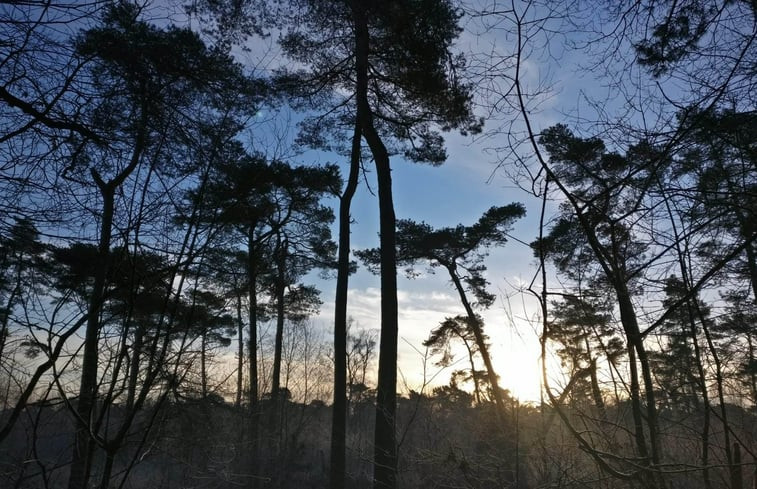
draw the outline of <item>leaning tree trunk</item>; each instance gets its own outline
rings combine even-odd
[[[494,398],[498,413],[501,423],[505,420],[506,407],[498,381],[497,375],[493,367],[485,340],[480,321],[473,310],[461,282],[460,278],[457,274],[454,263],[445,265],[456,288],[467,314],[469,325],[474,334],[475,340],[487,371],[487,377],[492,388],[492,395]]]

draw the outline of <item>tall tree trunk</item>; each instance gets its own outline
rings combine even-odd
[[[346,186],[340,200],[339,215],[339,240],[336,289],[335,294],[334,353],[334,392],[333,397],[330,470],[330,489],[345,489],[346,459],[347,380],[347,309],[350,260],[350,209],[352,200],[357,188],[362,136],[359,124],[356,120],[352,143],[349,174]]]
[[[636,315],[627,286],[623,277],[619,277],[617,272],[613,278],[613,285],[619,305],[621,321],[629,348],[629,363],[631,371],[632,406],[636,429],[637,444],[641,457],[646,457],[646,446],[643,435],[642,418],[640,414],[642,407],[640,391],[638,367],[641,367],[641,376],[644,386],[644,392],[646,403],[646,424],[649,432],[650,444],[649,457],[653,467],[647,475],[647,484],[651,487],[664,487],[664,482],[658,468],[661,458],[661,450],[659,439],[656,399],[649,361],[638,324]]]
[[[597,358],[592,358],[589,365],[590,372],[591,390],[594,403],[598,410],[601,419],[606,419],[606,413],[605,404],[599,384],[597,372]]]
[[[374,442],[374,489],[395,489],[397,482],[397,452],[395,427],[397,370],[398,314],[396,266],[396,220],[393,203],[390,161],[386,148],[374,125],[368,94],[369,34],[365,5],[355,0],[352,4],[355,29],[355,48],[356,94],[357,112],[362,132],[372,154],[376,168],[378,187],[380,229],[381,318],[380,344]]]
[[[244,322],[242,318],[242,301],[240,292],[236,292],[237,333],[238,346],[237,357],[237,372],[236,389],[235,406],[238,410],[241,405],[243,389],[244,348],[244,337],[243,339]]]
[[[735,442],[733,444],[733,452],[734,462],[731,466],[730,470],[731,480],[731,489],[743,489],[743,478],[741,462],[741,452],[739,443]]]
[[[108,449],[106,452],[106,456],[105,463],[103,469],[101,481],[99,489],[108,489],[110,484],[114,462],[117,450]]]
[[[398,337],[398,312],[395,239],[395,216],[392,195],[389,159],[383,144],[379,142],[383,153],[382,157],[375,156],[378,184],[380,215],[381,283],[381,324],[376,413],[375,436],[374,485],[375,489],[392,489],[396,487],[397,453],[395,427]]]
[[[697,316],[702,326],[706,341],[715,366],[716,378],[716,386],[719,403],[721,421],[723,425],[724,447],[726,458],[726,462],[730,470],[731,477],[734,473],[733,468],[734,462],[731,449],[731,433],[725,401],[724,386],[724,380],[722,364],[707,323],[707,319],[697,301],[693,301],[693,306]],[[731,479],[731,485],[733,486],[735,480]]]
[[[85,489],[89,479],[93,449],[90,431],[92,411],[96,400],[100,321],[100,312],[104,301],[106,280],[110,263],[110,252],[115,206],[114,198],[116,191],[136,168],[140,161],[146,145],[148,116],[146,105],[145,87],[143,85],[140,115],[134,146],[129,162],[112,180],[105,182],[95,168],[91,168],[90,173],[99,190],[103,200],[102,215],[100,221],[100,235],[98,245],[97,265],[92,291],[89,297],[79,396],[76,411],[76,428],[73,452],[68,485],[69,489]]]
[[[276,465],[280,463],[285,447],[283,428],[283,420],[284,398],[281,394],[281,372],[283,341],[283,335],[285,320],[285,293],[286,283],[285,278],[286,256],[288,244],[286,239],[282,240],[279,233],[277,247],[277,276],[275,285],[276,307],[276,326],[274,346],[274,356],[272,370],[271,404],[266,418],[270,420],[267,424],[267,432],[269,436],[269,448],[272,462]],[[280,467],[275,466],[267,470],[267,474],[274,482],[274,488],[281,484],[282,472]]]
[[[258,457],[258,376],[257,353],[257,314],[258,310],[257,297],[257,258],[254,231],[256,226],[252,223],[248,230],[248,262],[247,267],[249,310],[249,332],[248,336],[249,354],[249,403],[248,428],[249,440],[248,469],[253,477],[253,487],[257,487],[258,479],[255,472],[257,467]]]
[[[757,305],[757,253],[755,253],[754,245],[750,244],[746,246],[745,250],[750,278],[750,283],[752,287],[753,300]],[[752,235],[748,235],[744,237],[747,239],[753,239]]]
[[[697,383],[703,402],[703,423],[701,436],[702,442],[702,448],[701,461],[703,469],[703,479],[706,489],[711,489],[711,483],[709,469],[709,454],[710,414],[711,406],[709,398],[704,363],[697,337],[696,326],[696,322],[693,309],[690,305],[687,305],[689,320],[690,334],[692,339],[698,376]]]
[[[109,259],[114,209],[114,198],[115,188],[108,184],[102,184],[101,189],[103,200],[103,209],[100,226],[96,273],[87,311],[88,315],[84,344],[81,380],[76,412],[77,419],[74,445],[68,485],[69,489],[84,489],[89,479],[93,446],[90,433],[92,413],[96,400],[100,315],[105,289],[106,279],[110,263]]]
[[[201,335],[201,396],[203,400],[207,399],[208,392],[207,385],[207,332],[203,331]]]
[[[696,382],[702,397],[703,405],[702,413],[703,417],[701,436],[701,460],[703,481],[706,489],[711,489],[712,485],[710,477],[709,459],[710,445],[711,404],[709,396],[704,361],[697,337],[696,318],[696,306],[697,296],[694,294],[693,301],[686,304],[686,308],[688,319],[689,331],[694,351],[698,378]],[[682,279],[687,293],[691,290],[691,282],[686,260],[688,253],[684,253],[683,244],[688,250],[688,245],[680,235],[671,203],[672,197],[666,197],[664,201],[674,234],[676,251]],[[665,194],[665,186],[658,180],[658,186]]]
[[[16,269],[16,277],[15,284],[11,293],[10,293],[6,302],[5,308],[0,310],[0,359],[3,358],[4,349],[8,335],[8,327],[11,310],[15,301],[17,296],[20,294],[23,268],[21,263],[24,254],[20,253],[18,258],[19,262]]]
[[[750,384],[750,388],[752,399],[752,403],[757,406],[757,375],[754,368],[749,368]],[[748,365],[753,365],[755,361],[755,351],[753,339],[751,333],[748,332],[746,336],[747,337],[748,353]]]
[[[271,397],[273,401],[278,401],[281,385],[281,368],[283,341],[283,334],[285,319],[285,295],[286,283],[285,276],[286,268],[287,239],[281,240],[280,235],[277,246],[277,276],[275,288],[276,302],[276,315],[277,319],[275,336],[274,357],[272,369],[273,373],[272,384]]]
[[[136,326],[134,341],[132,347],[132,353],[129,365],[129,376],[127,390],[127,397],[125,405],[128,412],[133,410],[136,397],[137,387],[144,340],[145,327],[142,323],[138,323]]]
[[[754,243],[754,236],[757,229],[754,223],[754,216],[739,210],[744,206],[742,202],[736,201],[731,204],[736,211],[737,219],[741,236],[747,241],[751,241],[745,248],[747,267],[754,303],[757,304],[757,254]],[[728,185],[731,195],[742,195],[744,191],[737,188],[730,181]]]
[[[628,360],[630,372],[630,388],[632,415],[634,424],[634,436],[638,455],[647,462],[649,455],[644,430],[643,413],[641,403],[640,386],[639,382],[638,367],[635,348],[628,339],[626,346],[628,354]]]

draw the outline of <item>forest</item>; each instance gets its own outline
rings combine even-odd
[[[440,488],[749,489],[757,487],[757,8],[755,0],[213,0],[0,0],[0,487],[20,489]],[[457,165],[456,157],[481,168],[480,188],[497,181],[502,194],[458,221],[395,210],[405,165]],[[398,368],[408,301],[400,301],[406,282],[435,274],[453,314],[425,327],[414,368],[425,380],[417,386]],[[488,313],[522,303],[524,311],[506,311],[536,332],[540,399],[524,399],[507,383],[527,371],[503,371],[496,333],[513,325],[491,324]],[[377,279],[376,330],[354,320],[360,273]],[[358,233],[357,202],[369,202],[376,216],[370,248]],[[446,199],[430,182],[412,181],[421,199]],[[522,266],[527,278],[515,284],[502,278]],[[527,251],[528,263],[507,253],[517,244]]]

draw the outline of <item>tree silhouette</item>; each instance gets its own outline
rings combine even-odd
[[[15,220],[8,236],[0,237],[0,360],[5,360],[4,351],[10,332],[11,319],[15,308],[25,302],[30,289],[35,284],[34,271],[42,266],[43,254],[46,248],[39,240],[39,234],[33,223],[29,219],[21,218]]]
[[[459,15],[451,3],[422,0],[398,0],[383,2],[303,1],[291,2],[301,9],[295,17],[297,25],[284,38],[281,45],[288,54],[308,67],[304,73],[284,75],[281,79],[293,91],[311,99],[332,97],[336,88],[349,94],[345,101],[326,106],[348,109],[359,127],[355,132],[365,140],[376,165],[380,218],[382,317],[376,411],[374,479],[376,488],[396,486],[396,441],[395,428],[396,394],[397,321],[395,234],[395,219],[391,180],[389,140],[400,145],[406,158],[438,164],[445,159],[442,137],[431,126],[477,128],[481,125],[471,115],[469,88],[457,80],[456,73],[464,67],[464,60],[450,53],[451,44],[460,32],[458,25]],[[335,446],[332,488],[344,487],[342,430],[337,429]]]
[[[89,478],[93,445],[87,420],[91,419],[97,396],[99,318],[107,283],[117,193],[139,166],[144,164],[159,172],[158,158],[148,158],[148,152],[163,150],[181,144],[187,115],[201,104],[213,105],[212,97],[223,97],[224,89],[235,85],[237,90],[247,85],[240,68],[228,57],[209,51],[196,34],[188,30],[171,27],[162,30],[139,19],[140,10],[132,4],[120,3],[105,10],[101,26],[90,29],[79,36],[76,46],[79,54],[91,59],[90,67],[92,104],[87,116],[89,121],[101,129],[108,145],[95,146],[72,141],[72,160],[65,175],[71,181],[83,184],[87,173],[94,182],[102,204],[98,217],[99,228],[97,270],[89,299],[80,390],[77,406],[78,427],[69,483],[70,488],[85,487]],[[171,158],[163,158],[165,171]]]
[[[553,317],[549,324],[549,339],[560,344],[557,353],[561,360],[563,367],[568,370],[571,388],[566,394],[578,399],[591,398],[600,415],[604,415],[605,403],[599,383],[598,372],[598,362],[604,354],[610,369],[616,368],[624,354],[624,346],[611,321],[611,309],[608,305],[606,296],[594,297],[578,297],[567,294],[561,301],[553,304],[552,311]],[[587,294],[600,292],[595,290]],[[587,376],[589,380],[588,386],[586,382]]]
[[[481,403],[480,374],[475,365],[475,356],[479,352],[475,332],[466,316],[457,316],[452,318],[446,318],[430,333],[428,338],[424,341],[423,345],[431,348],[432,354],[441,355],[436,365],[446,367],[452,364],[453,358],[451,350],[452,345],[455,340],[462,342],[468,355],[469,371],[468,379],[472,381],[474,388],[474,396],[476,403]],[[484,335],[485,343],[489,338]]]
[[[453,228],[434,229],[427,224],[401,219],[397,224],[397,251],[398,263],[411,267],[420,261],[427,262],[433,267],[441,267],[446,270],[458,294],[465,311],[467,326],[473,334],[478,351],[484,362],[488,378],[500,417],[504,415],[506,407],[495,371],[491,361],[483,330],[483,320],[474,312],[474,306],[489,308],[496,298],[486,290],[487,282],[483,275],[486,269],[483,261],[489,247],[506,244],[508,233],[514,221],[524,215],[525,211],[521,204],[512,204],[507,206],[493,207],[486,211],[476,223],[470,226],[459,225]],[[357,252],[358,256],[374,269],[381,259],[381,250],[372,249]],[[472,303],[468,296],[469,292],[476,299],[476,303]]]

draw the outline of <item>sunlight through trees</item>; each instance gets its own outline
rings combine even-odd
[[[636,2],[515,0],[235,0],[70,2],[30,0],[0,3],[0,487],[36,488],[439,488],[746,489],[757,484],[757,7],[751,0],[640,0]]]

